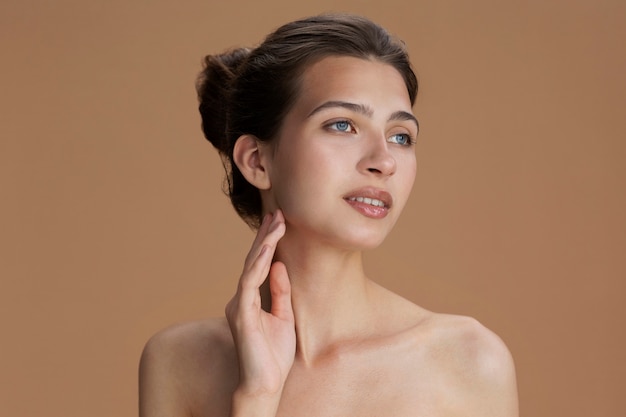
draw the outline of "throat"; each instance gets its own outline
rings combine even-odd
[[[376,297],[372,297],[372,290],[375,286],[366,276],[363,269],[361,252],[342,250],[326,246],[304,247],[292,244],[291,236],[285,236],[285,240],[280,242],[275,259],[285,264],[291,285],[291,299],[295,318],[297,353],[298,357],[306,363],[311,363],[338,344],[364,336],[369,331],[368,327],[371,322]],[[267,283],[263,285],[262,299],[270,299]],[[264,308],[268,309],[270,304],[266,300]]]
[[[356,289],[344,290],[339,287],[325,293],[318,288],[317,295],[311,297],[308,292],[302,293],[295,289],[292,293],[292,302],[294,310],[296,331],[297,358],[305,364],[313,364],[338,352],[341,347],[367,339],[372,335],[373,330],[372,323],[375,309],[368,290],[368,281],[363,281]]]

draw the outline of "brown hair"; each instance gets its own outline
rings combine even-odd
[[[356,15],[332,14],[310,17],[285,24],[272,33],[255,49],[240,48],[216,55],[208,55],[204,61],[204,68],[197,81],[197,88],[204,135],[219,151],[226,170],[227,192],[237,213],[253,228],[258,227],[262,214],[260,191],[247,182],[233,161],[233,150],[235,142],[241,135],[250,134],[262,141],[269,141],[276,137],[282,125],[282,121],[293,105],[299,93],[299,84],[302,73],[311,65],[327,56],[348,56],[366,59],[374,59],[392,66],[403,76],[412,106],[415,102],[418,84],[403,43],[389,34],[386,30],[367,19]]]

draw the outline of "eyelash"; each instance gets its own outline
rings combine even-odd
[[[351,120],[347,119],[340,119],[342,120],[337,120],[330,122],[325,125],[325,127],[331,130],[344,133],[350,132],[351,133],[356,133],[356,127],[355,129],[354,124]],[[346,126],[352,129],[350,131],[346,130],[343,130],[336,128],[336,124],[344,123],[348,125]]]
[[[342,120],[337,120],[327,123],[324,127],[330,130],[342,133],[356,133],[356,129],[353,122],[348,119],[340,119]],[[402,136],[406,138],[406,143],[390,142],[392,143],[396,143],[402,146],[410,146],[415,144],[415,141],[411,134],[405,133],[395,133],[389,137]],[[347,124],[346,128],[351,128],[351,130],[346,130],[338,129],[337,126],[339,124]]]
[[[415,141],[411,135],[407,133],[399,133],[391,135],[391,137],[398,136],[402,136],[406,138],[406,143],[399,143],[401,145],[406,146],[410,146],[415,144]],[[395,142],[393,143],[397,143],[398,142]]]

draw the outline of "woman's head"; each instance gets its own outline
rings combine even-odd
[[[238,138],[243,135],[252,135],[261,141],[272,141],[279,133],[284,118],[302,92],[300,87],[303,71],[322,59],[333,56],[345,56],[378,61],[388,64],[397,70],[403,79],[412,106],[417,93],[417,80],[411,68],[404,45],[379,26],[364,18],[352,15],[322,15],[291,22],[281,27],[267,37],[263,43],[254,49],[238,49],[219,55],[210,55],[205,58],[205,67],[199,78],[197,85],[204,133],[207,138],[218,150],[223,158],[227,172],[228,192],[232,203],[239,215],[252,227],[257,227],[263,213],[260,191],[246,180],[233,161],[233,149]]]

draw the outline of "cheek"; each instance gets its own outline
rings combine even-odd
[[[401,173],[403,188],[407,188],[409,193],[413,186],[416,176],[417,169],[415,156],[408,156],[403,162],[402,166],[403,168]]]
[[[302,161],[297,155],[281,156],[280,160],[276,160],[271,172],[270,177],[272,186],[270,192],[277,206],[283,210],[286,217],[298,210],[302,206],[309,204],[306,200],[307,196],[306,190],[310,189],[311,175],[306,175],[311,169],[306,165],[306,161]]]
[[[416,164],[413,164],[413,166],[410,173],[409,189],[412,189],[416,178],[416,174],[417,170],[416,168]]]

